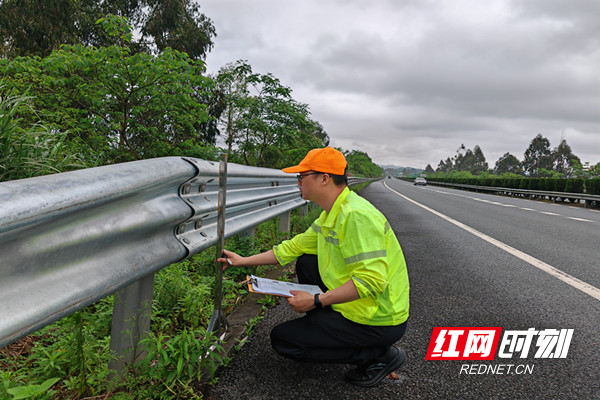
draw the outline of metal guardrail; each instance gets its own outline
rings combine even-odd
[[[367,178],[350,176],[349,178],[348,176],[348,185],[350,186],[367,182],[370,182],[382,179],[383,178]]]
[[[124,330],[134,336],[133,343],[149,325],[149,316],[140,317],[140,308],[149,311],[147,300],[152,298],[153,273],[217,243],[218,186],[219,164],[191,158],[168,157],[106,166],[9,182],[0,183],[0,348],[20,338],[116,292],[111,343],[111,349],[121,355],[131,349],[132,336],[124,336]],[[308,203],[300,195],[295,177],[278,170],[229,164],[227,174],[227,203],[225,237],[230,237]],[[135,359],[136,354],[123,357],[126,362]]]
[[[566,199],[580,201],[584,201],[585,207],[590,207],[593,201],[596,205],[600,205],[600,195],[595,195],[579,193],[574,193],[536,190],[520,189],[500,187],[480,186],[476,185],[458,184],[439,182],[428,180],[428,184],[433,185],[449,187],[455,187],[465,189],[487,192],[492,192],[515,196],[515,195],[526,196],[531,199],[536,197],[541,198],[548,198],[554,202],[558,199]]]

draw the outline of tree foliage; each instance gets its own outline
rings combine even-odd
[[[575,164],[581,164],[580,158],[573,154],[571,148],[567,143],[565,139],[562,139],[559,145],[553,150],[552,154],[553,162],[553,166],[555,171],[564,175],[564,176],[569,177],[572,175]]]
[[[541,176],[543,170],[552,170],[552,152],[551,152],[549,140],[540,134],[538,134],[531,142],[524,154],[524,158],[522,164],[523,171],[530,177],[537,177]]]
[[[86,0],[4,0],[0,5],[0,47],[1,55],[11,58],[19,56],[47,56],[63,44],[105,47],[116,44],[116,40],[95,24],[97,20],[109,14],[117,15],[128,19],[135,30],[141,32],[141,38],[130,45],[133,52],[148,52],[154,54],[162,52],[169,48],[184,52],[192,59],[202,59],[212,48],[216,32],[212,21],[200,12],[200,5],[190,0],[114,0],[108,1]]]
[[[451,174],[453,177],[455,172],[468,172],[474,175],[484,175],[490,172],[496,175],[507,177],[511,175],[519,176],[524,174],[532,178],[590,178],[600,174],[599,164],[590,166],[588,162],[583,167],[579,158],[572,151],[566,140],[562,139],[559,145],[552,150],[548,139],[538,134],[530,143],[524,154],[524,161],[519,161],[517,157],[507,152],[496,161],[494,169],[489,172],[482,150],[476,145],[473,151],[461,145],[453,158],[449,158],[440,161],[437,168],[433,173],[438,177],[442,174]]]
[[[519,160],[513,155],[508,152],[501,156],[498,160],[495,165],[494,174],[499,175],[508,173],[521,174],[521,164]]]
[[[232,156],[231,160],[249,165],[279,168],[299,162],[310,149],[326,145],[329,140],[322,126],[311,119],[308,105],[296,101],[292,96],[292,89],[281,84],[280,80],[271,74],[255,73],[247,62],[241,60],[224,67],[220,70],[216,80],[224,99],[224,111],[221,118],[221,130],[224,134],[228,149]]]
[[[452,159],[448,157],[445,161],[441,160],[435,172],[442,172],[446,173],[456,171],[467,171],[473,174],[480,174],[488,170],[488,165],[482,150],[477,144],[473,150],[466,148],[464,144],[461,144],[456,153],[457,153]]]
[[[169,49],[156,56],[145,53],[133,53],[127,45],[131,32],[121,17],[113,17],[102,21],[113,37],[118,37],[124,44],[105,47],[85,47],[81,45],[66,46],[44,58],[32,57],[0,60],[0,72],[5,78],[5,85],[14,93],[28,93],[34,97],[35,109],[42,110],[42,118],[56,130],[67,132],[70,141],[79,141],[86,145],[86,150],[95,154],[101,164],[163,156],[199,146],[211,146],[214,142],[214,137],[207,136],[202,124],[210,119],[202,97],[213,82],[204,76],[205,67],[203,62],[190,59],[185,53]],[[22,118],[31,123],[36,116],[23,114]]]
[[[170,48],[186,53],[193,59],[203,59],[213,47],[212,37],[217,35],[212,21],[200,12],[200,6],[190,0],[146,0],[139,3],[148,8],[148,13],[141,18],[142,24],[141,31],[145,39],[151,39],[160,53]]]
[[[34,0],[4,0],[0,5],[0,40],[2,55],[9,57],[24,56],[46,56],[54,49],[58,49],[61,44],[68,43],[75,43],[78,39],[78,30],[76,24],[78,13],[78,7],[76,2],[71,0],[36,1]]]
[[[346,161],[347,161],[349,174],[356,176],[363,177],[379,177],[385,174],[384,173],[383,169],[374,163],[367,153],[356,150],[353,150],[345,153]]]

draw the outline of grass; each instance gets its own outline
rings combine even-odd
[[[150,398],[157,399],[202,398],[200,386],[203,373],[213,373],[220,356],[217,350],[221,344],[213,337],[207,336],[205,330],[213,311],[215,273],[214,268],[215,248],[211,247],[189,259],[167,267],[156,273],[152,309],[151,334],[141,342],[148,354],[144,362],[132,367],[122,379],[107,384],[113,300],[112,295],[0,350],[0,398],[64,399],[86,398],[113,399]],[[274,219],[257,227],[256,237],[235,237],[226,241],[226,248],[244,255],[255,254],[269,249],[287,235],[278,232],[278,221]],[[229,268],[224,272],[222,308],[228,315],[248,292],[238,283],[250,272],[261,275],[271,267],[260,267],[253,270],[242,268]],[[303,218],[297,210],[292,213],[291,234],[306,231],[321,210],[315,210]]]

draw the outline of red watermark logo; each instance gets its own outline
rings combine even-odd
[[[495,356],[502,327],[434,327],[432,335],[425,360],[493,360]]]
[[[530,350],[534,350],[534,358],[566,358],[574,331],[573,329],[549,329],[537,330],[533,328],[526,330],[506,330],[500,341],[502,327],[434,327],[425,360],[494,360],[498,346],[500,347],[498,353],[498,358],[510,358],[517,356],[522,359],[528,357]]]

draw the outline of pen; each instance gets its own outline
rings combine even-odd
[[[232,265],[232,263],[228,256],[227,255],[223,253],[224,258],[225,258],[229,265]]]

